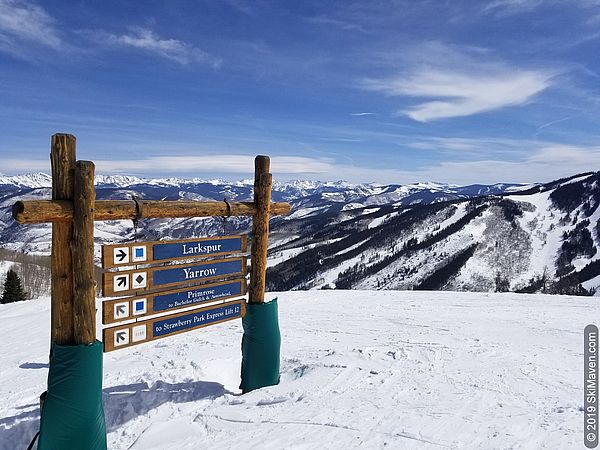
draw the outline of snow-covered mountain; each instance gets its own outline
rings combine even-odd
[[[504,290],[585,293],[600,287],[599,236],[600,222],[600,174],[591,172],[545,184],[524,185],[506,184],[460,186],[437,183],[422,183],[407,185],[353,184],[342,182],[295,181],[274,184],[273,201],[291,201],[292,215],[273,218],[268,279],[271,290],[308,289],[450,289],[484,291]],[[136,195],[146,199],[191,200],[250,200],[253,180],[227,181],[171,178],[151,179],[123,176],[98,176],[96,182],[98,199],[124,199]],[[97,222],[95,232],[98,257],[100,244],[143,240],[227,234],[248,231],[249,218],[231,218],[224,222],[221,218],[193,219],[150,219],[142,221],[136,232],[131,221]],[[0,246],[33,254],[48,254],[50,246],[50,224],[19,226],[11,219],[10,208],[15,200],[23,198],[50,198],[50,178],[42,173],[15,177],[2,177],[0,185]]]
[[[360,202],[338,209],[309,207],[295,210],[293,214],[280,222],[274,232],[268,276],[269,287],[274,290],[305,289],[442,289],[477,291],[537,291],[584,294],[595,290],[600,284],[600,237],[600,172],[580,175],[546,184],[526,187],[519,190],[481,186],[468,192],[471,197],[431,203],[385,202],[367,204]]]
[[[396,202],[407,203],[429,203],[478,195],[482,188],[499,192],[518,185],[460,187],[436,183],[402,186],[396,185],[352,184],[345,182],[320,182],[296,180],[288,183],[274,182],[272,201],[289,201],[300,214],[308,209],[312,211],[332,211],[350,207],[354,208],[372,204]],[[238,201],[251,200],[253,180],[229,181],[171,178],[145,179],[129,176],[100,176],[96,177],[97,199],[127,199],[135,195],[143,199],[186,200],[223,200]],[[0,177],[0,246],[33,254],[48,254],[50,247],[50,224],[24,226],[16,224],[11,215],[11,207],[17,199],[42,199],[51,197],[51,176],[39,173],[9,177]],[[226,221],[211,218],[207,219],[150,219],[142,221],[136,233],[132,221],[116,221],[96,223],[95,235],[97,244],[130,241],[136,238],[143,239],[179,238],[247,231],[249,223],[248,218],[231,218]],[[276,229],[279,219],[275,219],[273,225]]]

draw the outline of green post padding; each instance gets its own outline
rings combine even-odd
[[[242,320],[243,327],[241,381],[240,387],[244,393],[260,388],[279,384],[280,376],[279,372],[280,366],[280,351],[281,339],[278,321],[278,311],[277,298],[268,303],[260,304],[247,304],[246,314]]]
[[[97,341],[90,345],[60,345],[53,342],[48,379],[48,390],[42,409],[38,450],[106,450],[107,446],[104,413],[102,402],[102,368],[103,348],[101,342]]]

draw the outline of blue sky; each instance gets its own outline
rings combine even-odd
[[[473,183],[545,181],[600,167],[600,0],[401,1],[397,0],[287,1],[212,0],[198,1],[44,1],[0,0],[0,172],[7,174],[49,170],[48,156],[50,136],[59,131],[77,135],[79,158],[96,161],[97,173],[239,179],[251,175],[254,154],[270,154],[276,180],[301,178],[361,182],[399,183],[426,181]]]

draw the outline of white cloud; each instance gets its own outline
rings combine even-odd
[[[494,13],[502,15],[511,15],[523,12],[527,12],[535,10],[539,6],[543,4],[543,0],[494,0],[484,5],[484,12]]]
[[[16,47],[26,43],[32,43],[42,46],[56,49],[60,47],[62,43],[57,30],[54,19],[41,7],[32,3],[28,3],[18,0],[0,0],[0,44],[4,49],[16,53]]]
[[[503,182],[519,182],[523,183],[538,182],[547,182],[579,173],[591,171],[600,168],[600,147],[579,147],[553,144],[549,144],[530,151],[529,156],[511,160],[490,158],[483,160],[451,161],[444,161],[427,166],[411,170],[405,170],[339,165],[328,179],[345,179],[352,182],[401,183],[410,183],[430,181],[444,182],[462,185],[481,183],[488,184]]]
[[[213,57],[204,51],[186,42],[171,38],[161,38],[151,30],[146,28],[134,28],[130,33],[121,35],[107,34],[108,42],[114,45],[120,45],[134,48],[157,54],[163,57],[184,65],[192,63],[200,63],[207,64],[216,68],[221,64],[221,60]]]
[[[558,5],[562,7],[579,8],[584,9],[600,7],[600,1],[596,0],[579,0],[575,1],[569,0],[494,0],[486,3],[482,3],[484,13],[494,14],[498,16],[508,16],[535,11],[539,8],[547,6],[554,6]]]
[[[133,173],[154,174],[176,174],[181,173],[190,174],[194,173],[249,174],[254,170],[254,157],[249,155],[225,155],[157,156],[144,159],[128,160],[99,160],[95,162],[99,172],[127,174]],[[271,165],[274,174],[326,174],[333,168],[332,159],[318,159],[296,156],[272,156]]]
[[[344,179],[351,182],[406,183],[433,181],[461,184],[512,182],[548,182],[564,177],[600,168],[600,147],[581,147],[559,144],[545,143],[536,147],[529,141],[524,141],[522,149],[528,151],[527,155],[509,160],[492,158],[485,159],[456,161],[449,160],[410,170],[369,167],[344,163],[328,158],[313,158],[298,156],[271,156],[271,170],[276,180],[283,181],[293,178],[320,180],[333,180]],[[228,154],[224,155],[185,156],[160,156],[137,160],[96,160],[96,173],[151,176],[226,177],[234,179],[252,176],[254,156]],[[1,164],[5,173],[20,173],[36,171],[49,172],[49,164],[47,160],[4,159]]]
[[[531,100],[534,96],[550,86],[552,74],[540,71],[509,70],[505,68],[480,72],[464,72],[451,69],[434,69],[418,69],[409,74],[386,79],[374,79],[366,80],[364,85],[366,89],[381,92],[390,96],[421,97],[437,99],[418,104],[398,112],[418,121],[423,122],[447,118],[467,116],[510,106],[521,105]]]
[[[308,21],[312,23],[322,25],[335,27],[347,31],[357,31],[363,33],[368,33],[361,25],[343,20],[338,19],[331,17],[321,15],[309,18]]]

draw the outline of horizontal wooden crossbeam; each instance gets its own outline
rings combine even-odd
[[[134,200],[100,200],[95,202],[94,209],[94,220],[99,221],[144,218],[177,218],[222,216],[254,216],[257,212],[256,202],[214,202],[144,200],[141,213],[138,218],[138,209]],[[59,222],[68,222],[73,220],[73,202],[69,200],[34,200],[30,201],[19,201],[14,204],[12,212],[14,219],[21,224],[32,223]],[[286,215],[290,213],[291,207],[287,202],[275,202],[270,205],[270,215]]]

